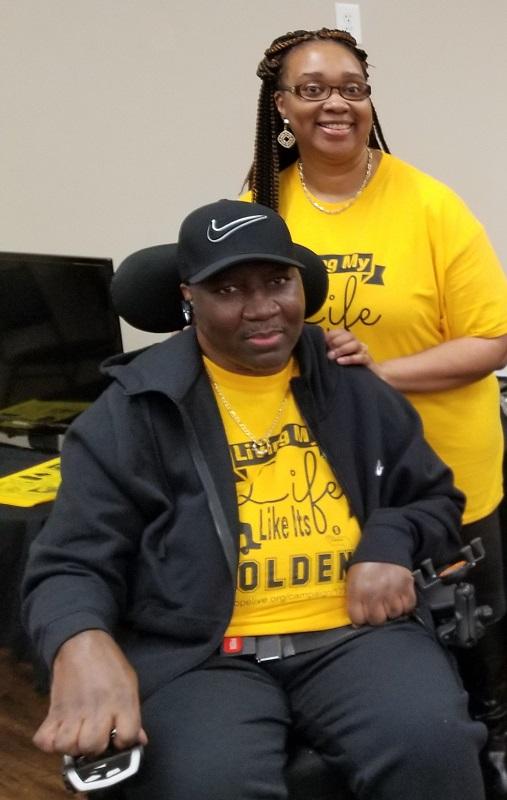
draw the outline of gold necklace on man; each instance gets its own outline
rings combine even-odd
[[[367,184],[371,176],[373,158],[371,149],[367,148],[368,157],[365,175],[361,185],[356,193],[350,198],[348,202],[336,209],[328,209],[317,202],[311,194],[305,182],[302,162],[300,158],[297,163],[298,174],[303,191],[309,202],[318,210],[327,214],[334,215],[342,213],[346,210],[359,198]]]
[[[212,385],[218,397],[233,420],[242,432],[248,438],[255,456],[260,458],[268,454],[269,448],[269,439],[274,432],[281,417],[289,396],[289,387],[287,389],[281,404],[277,410],[275,415],[269,427],[263,437],[256,438],[239,416],[230,403],[215,380],[211,380]]]

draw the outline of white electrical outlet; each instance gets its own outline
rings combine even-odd
[[[360,9],[358,4],[350,3],[335,3],[336,23],[337,28],[348,32],[355,38],[358,43],[361,43],[361,32]]]

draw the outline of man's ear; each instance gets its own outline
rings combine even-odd
[[[183,282],[180,286],[180,290],[182,294],[181,309],[186,325],[187,326],[191,325],[193,321],[193,307],[191,291],[189,287],[185,284]]]
[[[182,283],[180,285],[180,289],[184,299],[185,300],[189,302],[192,300],[192,296],[190,288],[186,284]]]

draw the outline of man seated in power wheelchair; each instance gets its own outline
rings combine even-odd
[[[318,309],[326,294],[326,274],[316,255],[292,243],[284,221],[268,208],[236,201],[220,201],[195,211],[183,221],[177,246],[169,248],[168,272],[176,270],[190,327],[167,341],[111,361],[105,369],[113,380],[108,390],[70,428],[62,455],[62,485],[51,517],[32,547],[24,583],[24,616],[36,646],[52,669],[51,707],[34,740],[43,750],[76,756],[103,753],[114,729],[114,747],[145,746],[144,767],[121,786],[124,800],[261,800],[287,797],[286,768],[289,734],[318,752],[330,768],[337,787],[347,783],[356,798],[382,800],[481,800],[485,797],[478,756],[487,732],[468,716],[466,696],[448,653],[439,643],[423,593],[417,592],[412,571],[431,558],[436,565],[452,562],[460,549],[459,526],[463,502],[449,471],[424,441],[418,416],[402,397],[362,366],[341,367],[327,358],[321,330],[302,322]],[[76,766],[65,762],[71,778]]]
[[[431,560],[425,560],[421,569],[414,571],[414,577],[419,588],[425,592],[425,599],[431,609],[436,625],[436,633],[440,641],[447,646],[452,645],[462,648],[473,648],[484,632],[484,622],[491,617],[491,608],[487,606],[477,607],[474,587],[467,581],[468,571],[484,558],[484,551],[480,540],[473,540],[471,544],[461,549],[462,560],[436,573]],[[92,800],[124,800],[125,796],[122,790],[123,782],[137,773],[142,763],[144,748],[139,744],[125,750],[119,750],[114,747],[115,730],[113,729],[109,746],[101,755],[88,757],[64,755],[62,772],[65,785],[72,791],[93,793]],[[353,800],[352,796],[337,774],[327,765],[320,755],[295,737],[291,737],[285,776],[290,800]],[[501,765],[497,765],[497,772],[502,773]]]

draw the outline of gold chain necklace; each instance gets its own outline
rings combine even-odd
[[[276,412],[274,419],[263,437],[257,439],[241,419],[228,400],[217,383],[213,379],[211,383],[218,397],[231,417],[240,429],[249,439],[254,453],[258,457],[263,457],[268,453],[269,447],[269,438],[273,433],[280,419],[288,399],[289,391],[288,387],[280,406]]]
[[[299,177],[303,191],[307,199],[315,208],[324,213],[334,215],[342,213],[346,210],[360,197],[370,178],[372,169],[372,150],[367,147],[368,156],[365,176],[361,185],[353,197],[344,205],[337,209],[333,209],[333,210],[326,208],[317,202],[312,196],[306,185],[304,178],[303,167],[302,161],[299,159],[297,165]]]

